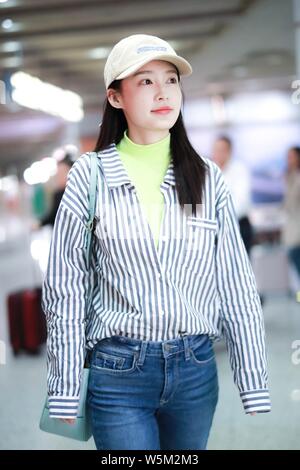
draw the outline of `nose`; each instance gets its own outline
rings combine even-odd
[[[168,95],[166,87],[164,84],[158,84],[157,87],[156,95],[156,99],[160,101],[162,100],[166,100],[168,99]]]

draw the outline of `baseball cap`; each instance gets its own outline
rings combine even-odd
[[[145,64],[153,60],[165,60],[175,65],[178,70],[180,75],[192,75],[192,67],[186,60],[178,55],[168,42],[158,37],[144,34],[136,34],[124,38],[115,45],[108,56],[104,69],[104,79],[106,90],[114,80],[126,78],[132,74]]]

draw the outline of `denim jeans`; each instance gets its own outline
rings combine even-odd
[[[198,450],[206,448],[208,438],[218,398],[218,383],[216,363],[212,343],[207,335],[191,335],[161,342],[145,341],[118,336],[103,339],[94,348],[91,357],[91,366],[87,400],[91,417],[93,435],[97,449],[102,450],[118,449],[123,450],[182,450],[191,449]]]

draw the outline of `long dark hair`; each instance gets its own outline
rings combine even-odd
[[[203,192],[205,181],[207,166],[200,156],[196,152],[189,141],[187,135],[183,121],[181,111],[175,124],[170,130],[170,148],[174,166],[174,173],[177,193],[180,205],[183,210],[185,205],[187,205],[192,208],[192,213],[195,217],[197,213],[197,206],[203,203]],[[103,116],[98,139],[94,151],[98,152],[105,149],[113,143],[118,144],[123,137],[125,131],[128,127],[126,119],[122,109],[113,108],[106,97],[104,104]],[[119,91],[121,88],[121,80],[116,80],[108,87]]]

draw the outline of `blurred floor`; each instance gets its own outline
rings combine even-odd
[[[264,309],[267,337],[271,397],[273,407],[271,413],[258,415],[254,417],[244,415],[238,393],[234,385],[227,355],[223,342],[215,345],[219,372],[220,396],[208,447],[210,449],[300,449],[300,366],[292,363],[292,342],[300,339],[300,304],[285,296],[266,298]],[[13,288],[25,287],[24,282],[29,286],[35,284],[37,275],[35,268],[29,264],[28,241],[26,236],[14,240],[8,245],[0,244],[1,263],[0,268],[0,336],[1,344],[6,346],[6,364],[0,364],[0,388],[1,392],[0,413],[0,449],[95,449],[92,439],[87,443],[81,443],[49,435],[39,430],[38,423],[45,393],[46,372],[45,367],[45,348],[38,357],[24,354],[14,357],[11,352],[7,337],[6,312],[6,294]]]

